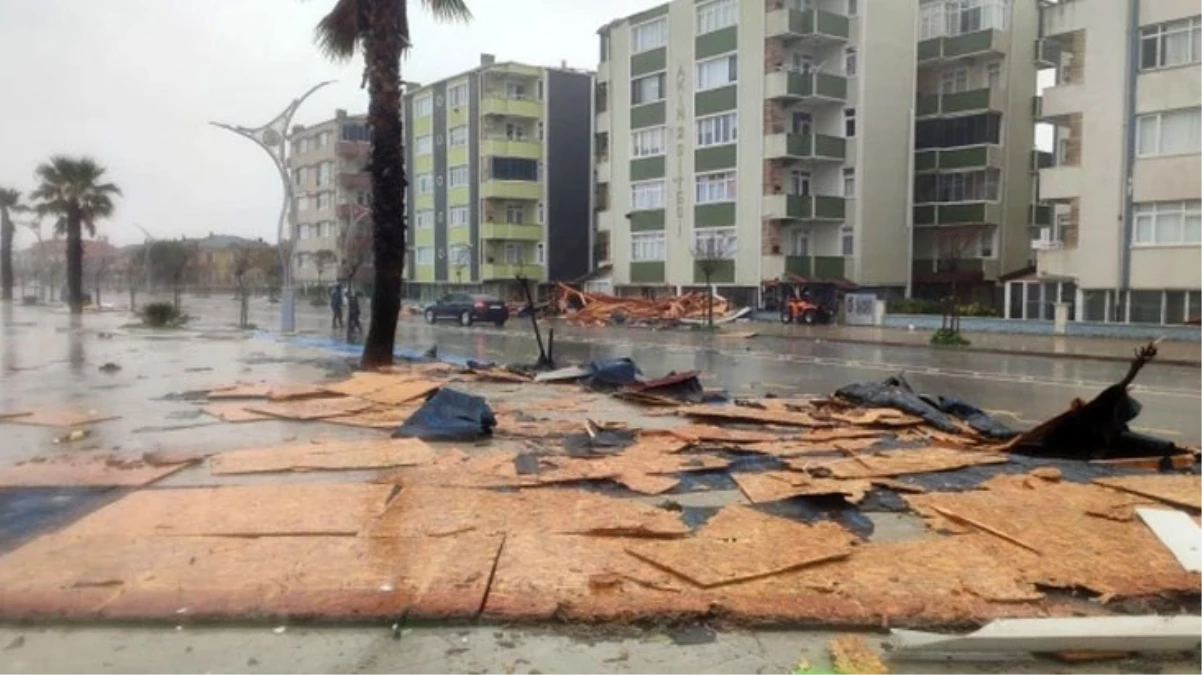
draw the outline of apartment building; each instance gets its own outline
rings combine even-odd
[[[370,137],[365,115],[349,115],[340,108],[333,118],[311,126],[294,125],[289,137],[291,150],[288,161],[294,192],[294,211],[296,222],[296,238],[293,254],[293,273],[295,281],[304,284],[332,282],[337,278],[346,254],[344,246],[351,228],[370,228],[371,179],[366,167],[370,154]]]
[[[1006,304],[1008,317],[1050,319],[1056,303],[1068,303],[1072,320],[1177,324],[1202,314],[1200,279],[1202,244],[1202,21],[1197,0],[1063,0],[1043,8],[1041,62],[1055,73],[1055,81],[1036,101],[1040,118],[1054,127],[1054,152],[1039,173],[1039,196],[1055,206],[1055,221],[1035,240],[1037,274],[1006,284]]]
[[[612,265],[612,283],[619,293],[646,293],[701,283],[707,267],[726,294],[752,304],[763,281],[791,274],[808,278],[843,279],[890,294],[992,294],[999,276],[1029,264],[1031,218],[1050,218],[1047,210],[1032,209],[1034,127],[1031,98],[1035,91],[1038,0],[675,0],[602,27],[596,94],[596,215],[599,262]]]
[[[498,61],[485,53],[477,68],[426,86],[410,85],[405,94],[406,160],[409,171],[407,210],[407,296],[429,300],[452,288],[488,292],[505,297],[514,296],[517,274],[538,282],[573,281],[589,272],[591,223],[590,198],[592,73]]]

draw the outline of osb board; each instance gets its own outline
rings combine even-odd
[[[488,488],[534,486],[539,484],[535,476],[519,475],[514,464],[516,453],[504,451],[482,452],[469,454],[457,449],[439,452],[434,461],[422,466],[401,468],[379,477],[380,482],[403,485],[406,489],[413,487]]]
[[[188,537],[144,537],[65,538],[52,536],[42,538],[0,559],[0,580],[6,591],[0,598],[0,617],[17,618],[40,616],[100,616],[124,619],[226,618],[244,620],[265,617],[336,619],[363,618],[469,618],[479,612],[501,543],[500,537],[468,536],[455,538],[373,539],[350,537],[275,537],[253,538]]]
[[[276,386],[269,389],[266,398],[270,401],[292,401],[319,398],[326,398],[340,396],[320,385],[302,384],[295,385]]]
[[[1094,483],[1110,488],[1158,500],[1165,503],[1198,511],[1202,509],[1202,476],[1194,475],[1137,475],[1133,476],[1112,477],[1095,479]]]
[[[353,397],[362,397],[367,394],[383,388],[399,381],[403,381],[403,377],[395,375],[372,372],[356,372],[349,378],[339,382],[321,385],[326,391]]]
[[[247,410],[242,403],[211,403],[202,408],[203,412],[226,422],[235,423],[268,420],[276,418]]]
[[[836,460],[817,464],[794,459],[787,462],[791,467],[802,469],[813,469],[820,466],[838,478],[870,478],[945,471],[976,465],[1004,463],[1008,461],[1006,455],[937,447],[933,447],[888,451],[877,454],[859,454],[850,459]]]
[[[840,635],[831,640],[828,647],[834,669],[840,673],[855,673],[865,675],[885,675],[889,673],[888,668],[878,655],[869,648],[863,637],[858,635]]]
[[[805,432],[800,437],[800,441],[811,443],[827,442],[838,440],[863,439],[875,439],[879,440],[885,437],[885,433],[879,430],[860,428],[843,428],[819,429]]]
[[[799,496],[841,495],[854,503],[859,502],[873,485],[868,480],[844,480],[824,478],[814,478],[803,472],[793,471],[767,471],[754,473],[731,473],[732,477],[748,500],[754,503],[774,502]]]
[[[779,435],[763,432],[731,429],[705,424],[690,424],[669,429],[669,433],[690,441],[706,441],[736,443],[751,443],[776,441],[781,439]]]
[[[148,485],[182,469],[193,462],[167,464],[152,464],[139,461],[128,461],[98,457],[94,458],[59,458],[42,461],[32,460],[12,466],[0,467],[0,487],[94,486],[99,487],[139,487]]]
[[[380,429],[394,429],[400,426],[415,411],[419,408],[421,404],[409,404],[404,406],[372,408],[351,414],[324,418],[320,422],[361,428]]]
[[[294,401],[276,402],[252,403],[245,406],[247,410],[278,418],[307,421],[340,416],[347,416],[371,407],[372,403],[363,400],[346,397],[340,398],[316,399]]]
[[[515,414],[497,414],[498,423],[494,430],[494,436],[521,438],[540,439],[556,437],[561,437],[567,434],[581,432],[583,428],[583,420],[576,421],[556,420],[527,420],[519,419]]]
[[[296,444],[266,448],[251,448],[221,453],[210,459],[210,471],[216,475],[290,471],[372,469],[426,464],[434,459],[436,453],[428,444],[418,439],[402,439],[375,439]]]
[[[369,537],[454,536],[470,532],[486,534],[515,533],[618,535],[671,537],[685,535],[690,531],[677,514],[629,500],[617,499],[578,490],[563,490],[547,487],[518,492],[415,486],[404,488],[364,533]]]
[[[27,413],[16,413],[6,417],[0,415],[0,422],[33,426],[56,427],[72,427],[118,419],[120,415],[107,415],[93,411],[42,409],[37,409]]]
[[[808,525],[764,514],[743,505],[731,505],[724,508],[692,537],[686,539],[638,542],[629,544],[626,548],[628,553],[655,566],[669,571],[697,586],[708,588],[742,582],[844,557],[851,553],[852,535],[840,526],[830,522]]]
[[[976,532],[984,548],[1028,582],[1061,588],[1089,588],[1106,598],[1139,596],[1180,591],[1197,591],[1202,579],[1197,573],[1187,573],[1150,530],[1138,520],[1122,521],[1090,514],[1119,507],[1130,501],[1127,495],[1099,486],[1047,481],[1019,476],[1009,476],[985,482],[985,489],[961,493],[934,493],[906,496],[906,500],[921,514],[938,522],[951,520]]]
[[[404,404],[421,399],[440,388],[443,383],[426,380],[416,380],[414,381],[400,381],[362,395],[362,398],[379,404],[393,406]]]
[[[739,449],[743,451],[785,458],[809,454],[828,454],[839,451],[835,446],[835,441],[827,442],[814,442],[795,440],[751,443],[742,445]]]
[[[908,415],[898,410],[890,408],[878,408],[876,409],[856,409],[845,412],[833,412],[827,413],[830,419],[858,426],[876,426],[897,427],[916,426],[924,423],[923,418]]]
[[[135,492],[81,519],[61,532],[65,536],[218,536],[355,535],[382,511],[393,488],[387,485],[344,483],[282,483],[272,484],[150,490]]]
[[[719,457],[698,453],[680,453],[688,443],[671,436],[649,436],[619,453],[595,458],[580,458],[561,456],[544,456],[541,462],[552,467],[529,477],[542,484],[614,478],[636,491],[648,494],[658,494],[672,487],[663,480],[656,480],[650,477],[685,472],[706,471],[726,468],[730,462]]]
[[[683,415],[696,418],[794,426],[817,428],[831,426],[830,422],[819,420],[804,412],[796,412],[784,410],[767,410],[735,405],[697,405],[683,408],[678,412]]]
[[[662,494],[669,491],[680,483],[679,479],[670,476],[647,474],[625,474],[617,476],[615,480],[627,488],[635,492],[650,495]]]
[[[266,384],[237,383],[237,384],[222,386],[211,389],[208,394],[208,399],[212,400],[235,399],[266,399],[272,387]]]

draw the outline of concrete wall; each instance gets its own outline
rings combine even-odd
[[[546,176],[546,253],[547,279],[551,281],[572,281],[589,272],[591,255],[589,229],[591,225],[589,192],[591,188],[590,176],[592,161],[590,152],[592,131],[591,91],[593,86],[592,77],[587,74],[548,70],[546,74],[547,107],[545,129],[545,146],[546,166],[550,168]]]
[[[1026,267],[1033,257],[1031,249],[1030,208],[1035,202],[1031,169],[1031,153],[1035,146],[1035,122],[1030,100],[1037,89],[1037,70],[1033,54],[1040,29],[1039,5],[1037,0],[1012,0],[1008,29],[1009,40],[1002,73],[1004,92],[1003,137],[1002,220],[995,250],[999,273],[1003,274]]]

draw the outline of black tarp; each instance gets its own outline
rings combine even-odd
[[[631,385],[638,381],[641,372],[633,360],[627,357],[589,361],[584,367],[591,372],[580,380],[585,386],[597,391],[610,391]]]
[[[915,392],[903,377],[895,376],[878,383],[855,383],[836,390],[836,396],[858,405],[878,407],[890,407],[924,419],[927,423],[945,432],[958,433],[961,429],[955,420],[962,420],[984,436],[1001,439],[1013,437],[1015,432],[972,405],[955,398],[923,396]]]
[[[497,422],[494,414],[484,398],[444,387],[432,396],[397,429],[391,435],[395,438],[416,438],[433,441],[471,441],[490,436]]]

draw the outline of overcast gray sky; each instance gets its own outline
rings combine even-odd
[[[119,245],[143,240],[135,222],[157,236],[203,236],[211,232],[274,239],[281,189],[277,175],[262,151],[248,141],[207,125],[210,119],[254,126],[267,121],[303,90],[323,79],[339,80],[306,101],[294,121],[304,124],[327,118],[339,107],[358,113],[366,109],[367,93],[360,89],[361,59],[344,66],[330,63],[313,47],[312,29],[334,0],[0,0],[0,121],[0,186],[32,190],[36,165],[54,153],[89,154],[108,167],[111,179],[125,190],[113,218],[97,228]],[[608,0],[596,3],[555,0],[467,0],[476,18],[470,25],[437,24],[410,0],[414,51],[402,65],[403,78],[426,83],[476,66],[481,52],[494,53],[498,59],[595,69],[598,53],[595,31],[609,20],[653,6],[656,0]],[[33,237],[21,232],[19,245],[29,244]]]

